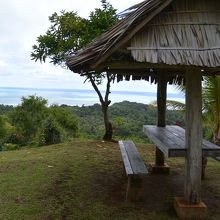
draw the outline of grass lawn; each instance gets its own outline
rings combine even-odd
[[[91,141],[89,142],[74,142],[38,148],[30,148],[18,151],[4,152],[0,152],[0,219],[24,220],[45,219],[74,219],[97,220],[120,220],[124,219],[129,220],[150,220],[177,219],[173,207],[173,196],[183,196],[184,172],[184,160],[171,158],[167,162],[171,167],[171,171],[170,175],[150,175],[146,182],[145,201],[137,203],[124,203],[127,179],[124,173],[118,145],[113,143],[105,143],[97,141]],[[206,178],[203,182],[203,193],[202,197],[208,208],[208,219],[220,219],[220,163],[209,158],[206,174]],[[147,164],[154,162],[154,148],[150,145],[138,145],[139,150]]]

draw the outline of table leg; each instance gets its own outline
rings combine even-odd
[[[169,173],[170,168],[166,163],[165,165],[165,160],[164,153],[157,147],[156,146],[155,155],[155,165],[152,166],[152,173],[165,174]]]
[[[155,159],[155,165],[158,166],[164,166],[164,160],[165,162],[164,157],[164,155],[162,151],[157,147],[156,146],[156,150],[155,154],[156,152]]]

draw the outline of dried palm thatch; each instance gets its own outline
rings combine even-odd
[[[121,15],[124,18],[117,23],[114,27],[96,39],[86,48],[78,53],[67,58],[67,65],[72,71],[80,73],[87,73],[91,71],[106,71],[114,73],[118,76],[118,81],[124,79],[128,80],[128,76],[132,74],[132,79],[145,79],[153,82],[157,81],[157,73],[163,69],[167,70],[172,69],[170,76],[170,83],[180,83],[183,79],[181,69],[189,67],[205,69],[210,73],[220,72],[220,0],[196,0],[192,1],[188,0],[146,0],[124,11]]]
[[[203,0],[189,1],[183,0],[181,1],[175,1],[171,4],[172,8],[168,8],[155,17],[151,22],[147,24],[141,32],[136,34],[132,39],[130,48],[132,55],[136,61],[142,62],[159,63],[163,63],[171,65],[191,65],[205,67],[220,67],[220,0],[213,0],[210,2]]]
[[[135,6],[138,8],[132,7],[125,11],[134,10],[126,15],[124,19],[120,20],[114,27],[97,38],[86,48],[78,53],[67,58],[67,64],[70,69],[76,72],[79,72],[80,68],[84,73],[85,69],[86,71],[92,70],[91,65],[98,61],[99,64],[101,56],[104,61],[104,55],[108,57],[113,50],[117,45],[117,49],[124,44],[124,38],[129,39],[146,24],[145,20],[147,15],[152,18],[171,2],[173,0],[147,0]],[[139,26],[140,21],[144,23],[140,26]]]

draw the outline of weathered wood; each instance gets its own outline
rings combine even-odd
[[[128,176],[133,174],[133,172],[128,156],[124,145],[122,141],[119,141],[119,145],[123,161],[125,170],[127,175],[128,175]]]
[[[126,195],[126,201],[138,201],[142,197],[144,188],[144,180],[148,173],[148,171],[136,147],[132,141],[119,141],[119,145],[121,152],[126,174],[128,177],[128,181]]]
[[[165,127],[166,125],[166,107],[167,89],[167,79],[161,74],[160,73],[158,77],[157,88],[157,107],[158,115],[157,126],[161,127]]]
[[[110,62],[104,63],[102,67],[100,68],[103,70],[115,70],[119,71],[120,69],[125,75],[127,69],[128,70],[132,70],[131,75],[135,71],[141,70],[145,72],[143,73],[146,74],[146,69],[152,69],[162,71],[164,71],[164,75],[168,76],[172,75],[174,76],[178,74],[179,75],[184,75],[185,71],[188,70],[194,70],[196,71],[201,70],[201,67],[185,65],[180,65],[182,66],[176,65],[171,65],[160,63],[155,63],[157,64],[151,63],[142,62],[122,61],[112,61]],[[203,75],[211,75],[215,74],[219,75],[219,68],[209,68],[205,67],[203,68],[204,70]],[[155,73],[151,72],[152,75]]]
[[[136,147],[132,141],[119,141],[119,145],[121,152],[123,161],[125,166],[126,174],[129,176],[138,176],[147,175],[148,173],[148,171],[138,151]]]
[[[153,141],[156,146],[168,157],[184,157],[186,156],[185,135],[185,130],[182,128],[178,126],[174,125],[168,125],[165,127],[159,127],[152,125],[144,125],[143,128],[145,135],[149,137],[149,139]],[[214,158],[220,156],[220,147],[208,141],[203,139],[202,148],[202,153],[203,157],[212,157]]]
[[[160,127],[165,127],[166,125],[166,107],[167,89],[167,80],[162,74],[158,74],[157,91],[157,110],[158,114],[157,119],[157,126]],[[161,151],[156,145],[155,158],[155,165],[158,166],[164,166],[165,159],[164,156],[163,151]]]
[[[125,141],[124,143],[125,147],[130,163],[131,166],[133,171],[133,175],[139,176],[144,175],[146,175],[148,172],[146,167],[137,149],[132,141]]]
[[[202,113],[202,106],[201,83],[201,77],[200,72],[186,72],[186,133],[185,133],[187,153],[186,160],[186,168],[185,183],[184,198],[188,204],[196,204],[200,203],[201,199],[201,183],[202,161],[202,117],[201,119]]]
[[[155,165],[158,166],[164,166],[165,164],[164,165],[165,161],[164,154],[158,147],[156,147],[155,152],[156,156],[155,154]]]

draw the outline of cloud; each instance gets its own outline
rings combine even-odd
[[[48,18],[53,12],[58,12],[62,10],[71,11],[77,11],[80,16],[87,17],[92,10],[96,7],[102,6],[99,0],[34,0],[0,0],[1,4],[0,11],[0,17],[1,21],[0,26],[0,77],[1,77],[0,84],[1,87],[29,87],[40,88],[93,89],[89,83],[84,84],[84,79],[77,74],[72,73],[71,71],[56,67],[49,63],[42,64],[31,60],[30,55],[32,49],[32,45],[35,44],[37,38],[40,34],[44,34],[50,25]],[[148,91],[155,90],[156,86],[149,86],[146,82],[141,81],[137,82],[122,82],[112,85],[112,89],[117,90]],[[131,0],[127,1],[121,0],[108,0],[112,5],[120,11],[121,11],[136,3],[140,2],[140,0]],[[101,89],[106,88],[102,84]]]

